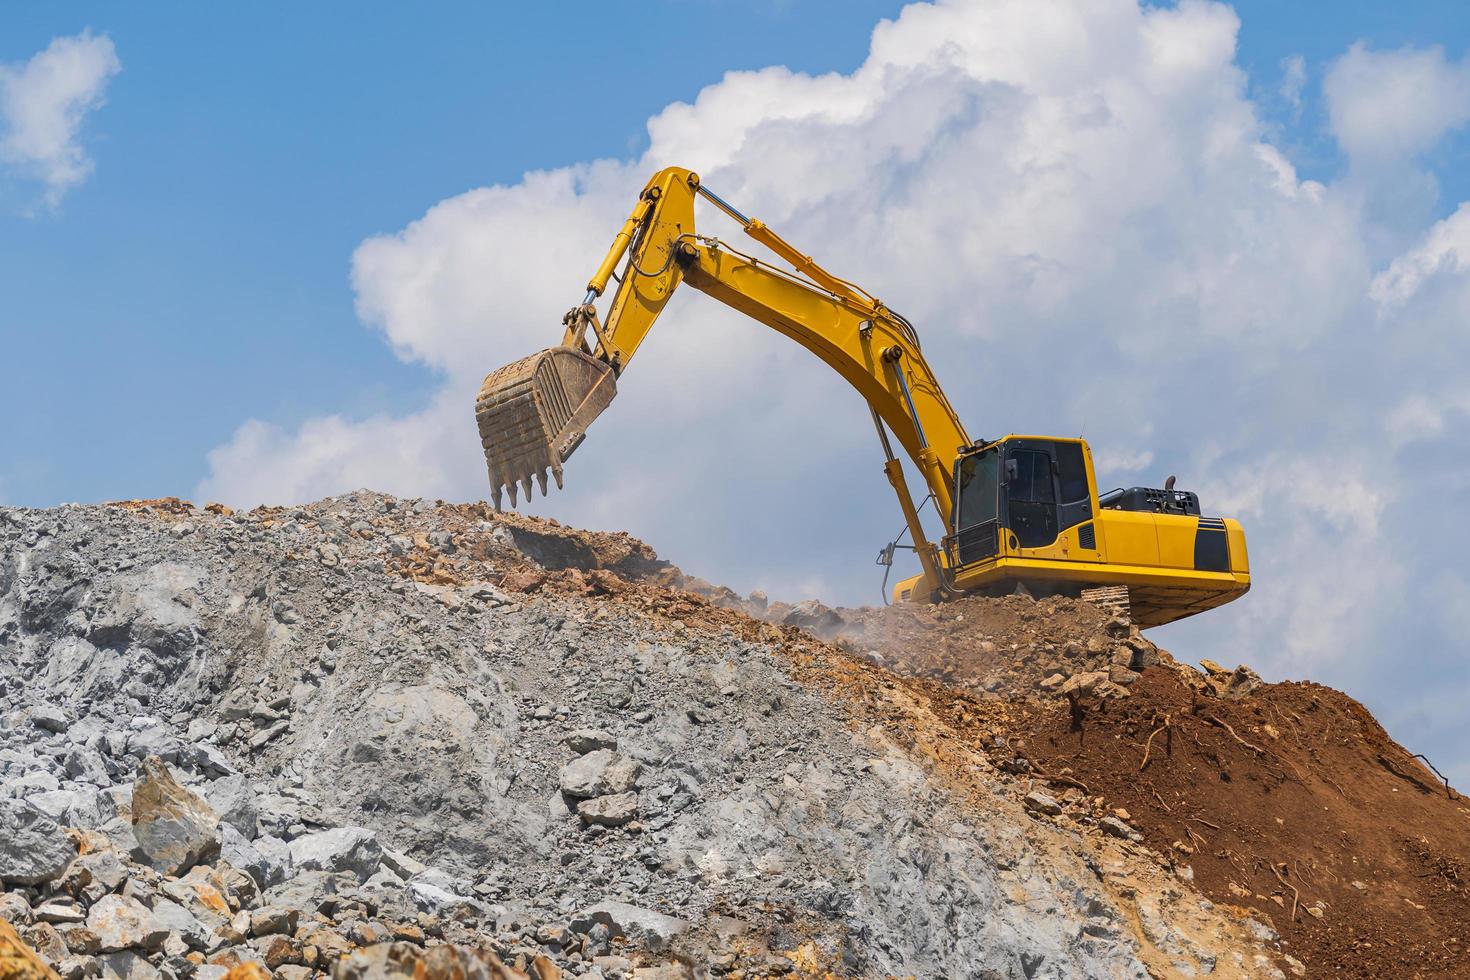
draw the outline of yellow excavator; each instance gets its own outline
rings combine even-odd
[[[1172,476],[1164,489],[1135,487],[1098,494],[1092,455],[1083,439],[1027,435],[972,441],[923,356],[914,326],[864,289],[824,269],[761,222],[747,217],[708,189],[689,169],[667,168],[651,178],[577,305],[565,317],[562,343],[488,374],[477,397],[476,416],[497,509],[507,491],[514,507],[519,486],[529,500],[533,479],[545,495],[548,471],[561,488],[564,464],[616,393],[616,384],[679,284],[685,283],[801,344],[847,380],[869,407],[922,573],[895,586],[894,600],[935,601],[966,593],[997,594],[1023,589],[1034,595],[1079,595],[1123,607],[1140,627],[1161,625],[1223,604],[1247,592],[1250,581],[1245,536],[1238,521],[1201,516],[1197,495],[1174,489]],[[695,231],[694,207],[701,196],[791,268],[757,258]],[[937,544],[928,539],[889,432],[925,482],[945,532]],[[604,318],[594,306],[612,280],[618,284]],[[894,545],[888,546],[878,561],[891,565]]]

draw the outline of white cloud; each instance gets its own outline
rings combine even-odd
[[[1356,161],[1380,162],[1401,160],[1426,152],[1449,130],[1460,127],[1470,120],[1470,61],[1448,62],[1442,48],[1403,48],[1391,51],[1372,51],[1360,41],[1334,63],[1323,82],[1332,131],[1341,147]]]
[[[38,179],[44,184],[48,201],[54,205],[68,189],[83,181],[94,166],[78,138],[85,114],[101,105],[108,82],[122,68],[111,40],[105,36],[94,36],[87,31],[72,37],[58,37],[23,65],[0,65],[0,160],[25,177]]]
[[[1126,449],[1116,446],[1099,448],[1094,450],[1094,461],[1099,479],[1106,479],[1106,474],[1133,473],[1144,470],[1153,463],[1156,454],[1151,450],[1138,448]]]
[[[1384,312],[1402,306],[1428,282],[1442,272],[1453,280],[1470,270],[1470,202],[1461,204],[1453,214],[1433,226],[1420,244],[1392,261],[1388,269],[1374,278],[1369,294]]]
[[[1470,692],[1463,670],[1436,661],[1416,676],[1386,662],[1383,650],[1430,639],[1422,575],[1452,562],[1438,522],[1422,520],[1426,479],[1437,499],[1470,499],[1470,437],[1414,419],[1413,396],[1442,415],[1470,368],[1462,337],[1470,293],[1457,219],[1413,233],[1419,244],[1394,262],[1378,261],[1380,233],[1354,184],[1305,181],[1269,139],[1233,57],[1238,19],[1222,5],[1141,6],[1132,0],[1001,0],[914,5],[875,30],[869,59],[851,74],[808,77],[779,68],[735,74],[649,120],[650,149],[638,159],[581,162],[444,200],[400,233],[364,241],[352,261],[359,313],[400,355],[441,370],[444,387],[423,410],[403,417],[317,419],[292,432],[250,423],[213,455],[199,495],[239,503],[299,500],[363,485],[448,498],[483,497],[487,486],[472,423],[472,395],[485,371],[559,340],[560,322],[650,172],[671,162],[699,169],[706,184],[917,321],[929,356],[974,437],[1044,430],[1090,438],[1101,467],[1156,486],[1171,471],[1215,513],[1240,515],[1250,536],[1256,588],[1237,604],[1164,630],[1160,640],[1185,654],[1252,663],[1269,675],[1308,673],[1369,698],[1405,697],[1410,680]],[[829,370],[795,346],[688,289],[678,296],[620,383],[620,395],[567,467],[568,490],[533,507],[581,526],[627,528],[694,573],[744,589],[763,586],[776,595],[816,582],[830,601],[876,600],[875,550],[900,524],[864,406]],[[1460,71],[1437,54],[1352,50],[1333,67],[1333,120],[1349,154],[1378,153],[1366,128],[1378,113],[1362,78],[1401,63],[1429,83]],[[1456,118],[1442,108],[1388,141],[1422,153]],[[1427,734],[1437,744],[1470,743],[1470,722],[1443,718]],[[739,238],[729,222],[703,212],[703,231]]]

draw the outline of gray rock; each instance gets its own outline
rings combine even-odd
[[[255,794],[250,782],[244,775],[234,774],[217,779],[207,785],[204,791],[204,799],[218,815],[221,823],[232,827],[247,840],[253,840],[258,834],[258,813]]]
[[[276,837],[289,839],[291,835],[289,828],[301,822],[302,818],[301,804],[293,798],[277,794],[264,794],[257,798],[257,821],[259,833]]]
[[[76,854],[76,847],[57,823],[26,803],[18,800],[0,799],[0,881],[10,884],[39,885],[60,877]]]
[[[83,745],[74,747],[67,752],[63,764],[64,771],[69,778],[89,783],[100,788],[110,786],[112,781],[102,755],[95,749]]]
[[[81,907],[71,900],[59,898],[53,898],[37,906],[33,911],[33,916],[35,920],[56,925],[71,924],[83,922],[86,918],[86,914]]]
[[[0,893],[0,918],[9,922],[14,926],[22,926],[29,925],[32,920],[32,914],[30,906],[25,897],[19,893],[14,891]]]
[[[637,818],[638,812],[638,797],[636,793],[628,792],[599,797],[583,801],[579,804],[577,810],[580,817],[588,823],[610,827],[622,826]]]
[[[134,858],[165,874],[178,875],[199,863],[213,859],[219,852],[219,818],[204,800],[176,780],[165,763],[157,757],[148,757],[141,766],[142,776],[135,784],[131,806],[133,832],[138,844],[133,850]]]
[[[86,916],[87,928],[98,937],[102,953],[131,949],[152,950],[160,948],[170,932],[153,914],[149,909],[133,898],[113,894],[105,896],[93,905]]]
[[[94,883],[107,892],[118,890],[127,878],[127,871],[116,853],[111,850],[103,849],[78,856],[72,863],[65,874],[65,882],[71,882],[74,878],[81,887]]]
[[[1036,812],[1048,815],[1060,815],[1063,811],[1062,805],[1054,798],[1049,795],[1039,791],[1032,791],[1025,796],[1022,801],[1026,808]]]
[[[383,851],[375,832],[362,827],[342,827],[301,836],[291,841],[289,847],[292,865],[298,872],[309,871],[352,872],[361,881],[367,880],[377,869],[382,859]]]
[[[91,977],[97,977],[101,975],[101,965],[95,957],[88,955],[69,955],[56,964],[54,968],[62,980],[84,980]]]
[[[99,804],[104,822],[119,817],[131,822],[131,807],[133,787],[133,783],[123,783],[102,788],[99,793]]]
[[[28,802],[59,823],[65,826],[89,829],[98,828],[103,822],[103,807],[99,792],[86,786],[75,789],[63,789],[35,795],[28,798]]]
[[[300,909],[309,912],[315,912],[328,905],[333,905],[339,900],[338,896],[349,893],[357,886],[358,882],[353,874],[313,870],[299,872],[286,881],[267,890],[263,896],[264,901],[271,904]]]
[[[562,792],[572,798],[587,798],[624,793],[634,788],[640,769],[639,762],[606,749],[598,749],[574,759],[561,769],[559,784]]]
[[[445,888],[427,881],[414,881],[409,883],[409,891],[416,906],[422,911],[434,914],[451,914],[458,910],[468,910],[478,915],[482,910],[480,903],[473,898],[455,893]]]
[[[581,756],[599,749],[617,750],[618,746],[617,738],[604,730],[583,728],[575,730],[564,737],[563,741],[571,751]]]
[[[298,910],[274,905],[267,905],[250,912],[250,933],[255,936],[266,936],[278,934],[290,935],[295,932],[300,914]]]
[[[1140,841],[1144,838],[1128,824],[1114,816],[1108,816],[1099,820],[1099,826],[1107,835],[1127,840]]]
[[[569,924],[573,932],[588,933],[594,925],[605,925],[612,937],[623,937],[653,952],[660,952],[667,948],[673,940],[690,928],[691,922],[625,903],[609,901],[591,907],[576,914]]]
[[[210,943],[210,928],[182,905],[168,898],[160,897],[155,900],[152,910],[153,915],[160,925],[172,933],[178,935],[192,949],[204,951]]]
[[[138,760],[144,760],[150,757],[157,757],[168,763],[176,765],[181,763],[184,749],[183,743],[171,727],[163,724],[153,724],[128,736],[127,754]]]
[[[35,770],[17,778],[7,781],[6,788],[8,795],[20,798],[25,798],[38,793],[55,791],[60,788],[60,781],[56,776],[46,770]]]
[[[67,727],[67,718],[62,710],[50,704],[38,704],[31,708],[29,714],[29,721],[34,727],[53,733],[60,733],[65,731]]]
[[[222,824],[220,860],[250,875],[260,890],[268,889],[292,876],[292,862],[289,845],[281,839],[266,835],[251,841],[247,840],[233,827]]]
[[[100,955],[97,960],[100,966],[102,980],[162,980],[162,975],[144,956],[129,950]]]
[[[211,777],[229,776],[237,771],[223,751],[213,745],[202,743],[188,746],[183,753],[188,765],[197,771]]]
[[[382,860],[384,866],[389,869],[400,878],[407,880],[428,871],[427,866],[409,856],[391,848],[384,848]]]
[[[118,851],[127,854],[132,854],[138,846],[132,825],[128,819],[123,817],[117,817],[105,822],[98,828]]]

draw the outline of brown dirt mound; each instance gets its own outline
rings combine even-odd
[[[1253,908],[1268,916],[1284,939],[1283,947],[1318,972],[1347,977],[1470,977],[1470,802],[1447,788],[1390,737],[1361,705],[1340,692],[1311,683],[1271,684],[1234,700],[1203,697],[1169,669],[1148,669],[1127,699],[1089,706],[1077,715],[1065,705],[1031,705],[1012,715],[1013,743],[1034,763],[1052,772],[1068,769],[1127,817],[1153,848],[1192,868],[1197,887],[1218,902]]]

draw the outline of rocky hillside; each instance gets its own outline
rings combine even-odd
[[[1280,976],[1352,962],[1313,938],[1345,928],[1366,948],[1384,948],[1367,924],[1348,925],[1346,892],[1321,885],[1330,875],[1419,908],[1433,940],[1406,944],[1428,975],[1457,975],[1467,934],[1458,856],[1466,853],[1465,802],[1384,736],[1365,751],[1393,782],[1364,790],[1306,705],[1287,706],[1303,727],[1265,721],[1254,706],[1266,688],[1247,671],[1200,673],[1180,665],[1109,613],[1063,600],[970,600],[937,610],[831,610],[740,597],[684,576],[627,535],[592,534],[521,516],[359,492],[296,509],[200,510],[175,500],[0,513],[0,912],[0,958],[73,977],[405,975],[645,977],[808,975],[954,977]],[[1320,785],[1297,771],[1313,753],[1338,760],[1324,772],[1359,806],[1402,791],[1399,834],[1424,850],[1413,871],[1375,850],[1373,874],[1347,874],[1348,844],[1305,855],[1308,826],[1329,843],[1347,832],[1345,804],[1317,815],[1294,801],[1292,843],[1267,849],[1269,806],[1209,817],[1227,792],[1191,792],[1189,780],[1230,778],[1276,798]],[[1348,719],[1347,698],[1316,688],[1335,719]],[[1366,713],[1335,737],[1364,740]]]

